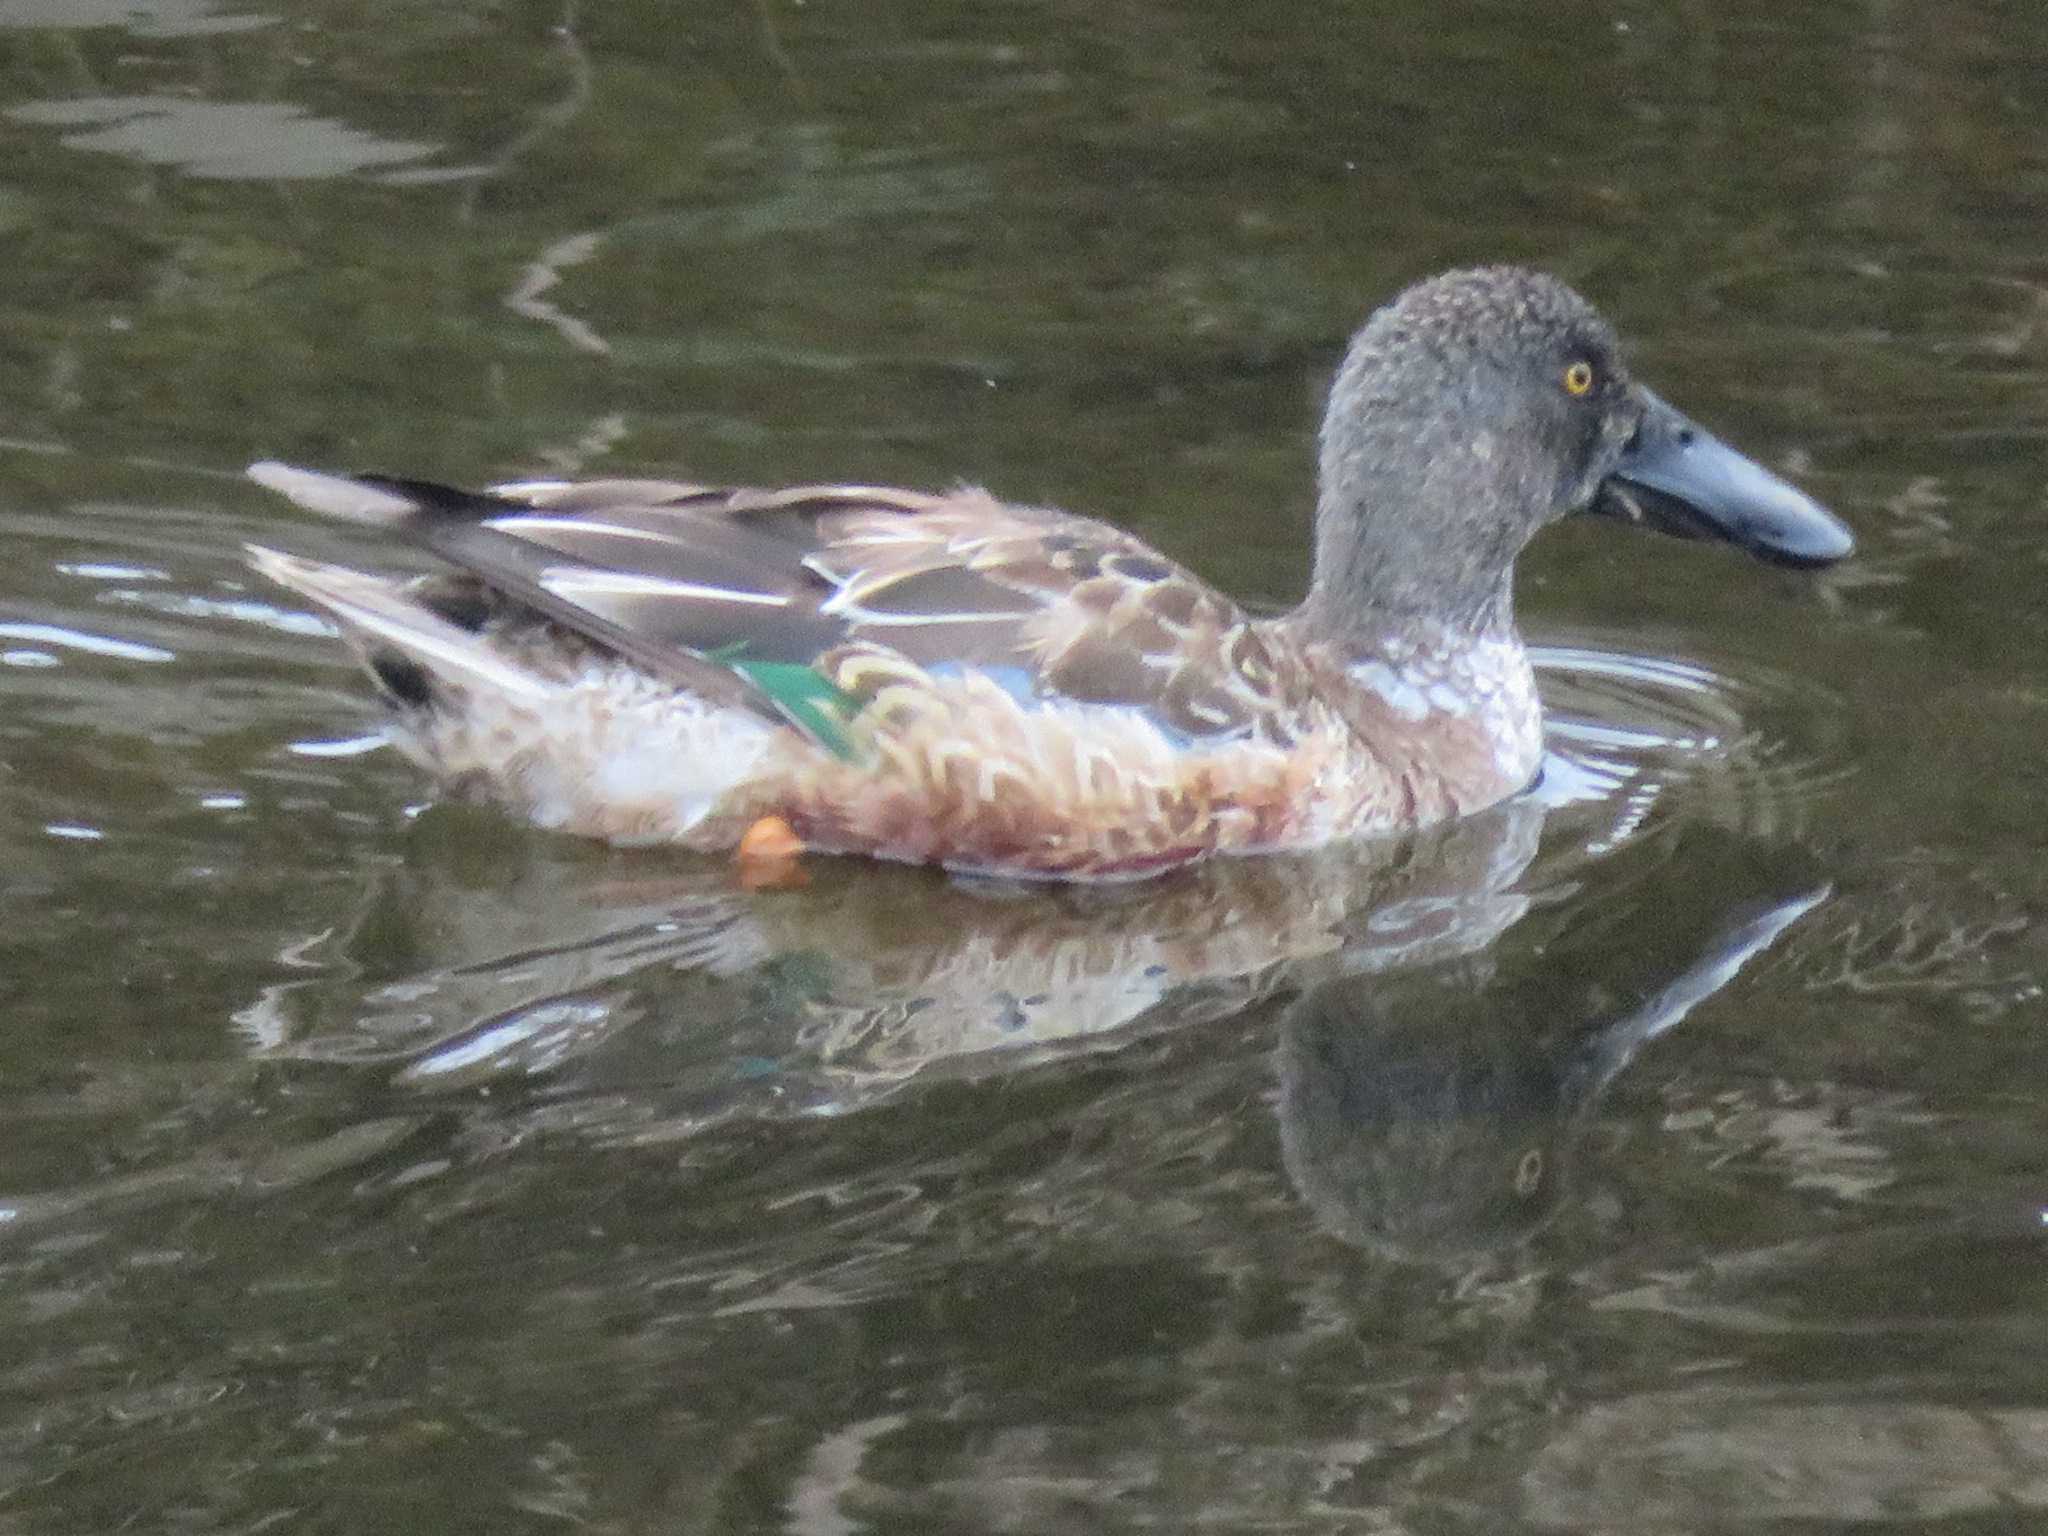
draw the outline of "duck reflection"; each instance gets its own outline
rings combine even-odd
[[[425,818],[406,863],[387,872],[345,929],[291,946],[287,974],[236,1015],[257,1055],[383,1066],[409,1095],[532,1085],[527,1111],[603,1139],[687,1136],[729,1117],[844,1112],[877,1104],[914,1082],[998,1076],[1201,1026],[1310,990],[1286,1025],[1288,1157],[1304,1190],[1340,1233],[1504,1233],[1531,1228],[1548,1200],[1564,1126],[1648,1036],[1676,1021],[1734,944],[1768,942],[1733,930],[1669,967],[1682,977],[1638,1012],[1570,1044],[1528,1022],[1585,1010],[1530,1002],[1527,987],[1578,980],[1573,947],[1648,954],[1670,926],[1671,891],[1728,892],[1707,849],[1744,840],[1700,823],[1637,824],[1617,850],[1602,818],[1630,813],[1615,801],[1558,808],[1533,795],[1408,839],[1341,846],[1305,856],[1217,862],[1139,887],[1064,887],[951,881],[926,872],[820,859],[802,889],[743,890],[725,863],[590,852],[496,831],[458,813]],[[1614,913],[1653,906],[1663,913],[1646,936],[1609,935]],[[1514,958],[1544,957],[1545,969],[1511,988],[1492,973]]]
[[[1342,973],[1388,970],[1482,951],[1528,912],[1545,810],[1526,799],[1428,833],[1292,857],[1222,862],[1141,886],[1087,888],[949,881],[929,874],[818,860],[804,889],[744,891],[723,863],[557,855],[525,838],[485,852],[460,828],[448,850],[424,845],[369,898],[350,930],[315,947],[325,975],[281,982],[237,1016],[262,1053],[401,1063],[401,1079],[416,1087],[580,1069],[598,1080],[675,1081],[692,1057],[727,1076],[733,1106],[851,1108],[913,1076],[1004,1070],[1238,1010],[1260,997]],[[355,982],[336,986],[337,956]],[[423,939],[437,963],[421,965]]]
[[[1490,978],[1486,964],[1466,961],[1393,976],[1347,976],[1310,989],[1283,1016],[1277,1052],[1280,1132],[1285,1166],[1297,1191],[1331,1235],[1356,1246],[1425,1262],[1455,1260],[1510,1246],[1540,1230],[1563,1200],[1573,1145],[1600,1096],[1648,1042],[1676,1026],[1831,892],[1817,881],[1745,901],[1730,911],[1684,966],[1649,987],[1636,1007],[1587,1020],[1583,969],[1569,938],[1537,947],[1542,962],[1527,973]],[[1660,900],[1642,916],[1646,949],[1669,950],[1673,924],[1671,903]],[[1606,954],[1629,954],[1630,935],[1602,931],[1598,946]],[[1600,909],[1589,926],[1611,926]]]

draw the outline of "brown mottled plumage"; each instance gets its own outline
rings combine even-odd
[[[395,740],[447,783],[511,802],[540,823],[616,840],[727,849],[763,817],[780,817],[808,847],[979,870],[1090,878],[1137,877],[1210,855],[1295,847],[1440,821],[1499,801],[1536,772],[1541,713],[1511,612],[1513,558],[1540,525],[1582,507],[1706,528],[1778,558],[1812,564],[1847,552],[1846,533],[1801,494],[1707,437],[1626,377],[1605,321],[1554,278],[1489,268],[1421,283],[1369,320],[1338,373],[1323,431],[1315,581],[1299,610],[1258,620],[1174,562],[1108,525],[963,489],[939,494],[853,485],[739,490],[642,479],[522,484],[474,494],[417,482],[333,477],[266,463],[251,474],[304,506],[391,529],[445,558],[458,574],[411,586],[257,550],[256,566],[333,614],[395,708]]]

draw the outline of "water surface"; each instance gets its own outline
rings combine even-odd
[[[1644,7],[799,4],[436,7],[0,2],[0,940],[0,1529],[30,1531],[1670,1531],[2026,1528],[2044,1502],[2048,1066],[2042,1065],[2043,513],[2047,13],[1989,1]],[[1230,866],[1114,893],[1020,890],[823,862],[802,890],[741,891],[722,862],[582,847],[446,804],[374,738],[367,692],[323,624],[243,569],[242,542],[406,569],[363,529],[311,524],[238,478],[260,456],[470,480],[581,472],[983,484],[1113,517],[1255,603],[1288,602],[1303,583],[1314,413],[1347,330],[1400,283],[1452,263],[1506,258],[1558,269],[1612,313],[1656,388],[1839,508],[1862,539],[1855,562],[1814,579],[1591,523],[1546,534],[1520,587],[1551,718],[1539,792],[1416,843]]]

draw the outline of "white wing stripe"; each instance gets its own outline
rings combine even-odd
[[[613,596],[666,597],[784,607],[790,604],[788,595],[739,590],[628,573],[553,567],[542,574],[541,584],[556,595],[578,601],[586,597]]]
[[[982,611],[951,613],[925,611],[913,612],[893,612],[872,610],[858,604],[843,604],[836,599],[820,606],[819,614],[846,621],[850,625],[878,627],[899,627],[967,623],[1012,623],[1030,616],[1030,611]]]
[[[619,538],[680,545],[682,540],[668,533],[609,524],[582,517],[551,517],[528,514],[516,514],[484,520],[483,526],[517,536],[533,532],[558,532],[591,533]]]

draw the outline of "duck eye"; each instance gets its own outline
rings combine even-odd
[[[1566,392],[1573,397],[1582,397],[1590,392],[1594,381],[1594,371],[1590,363],[1582,359],[1573,361],[1565,369],[1562,375],[1562,383]]]

